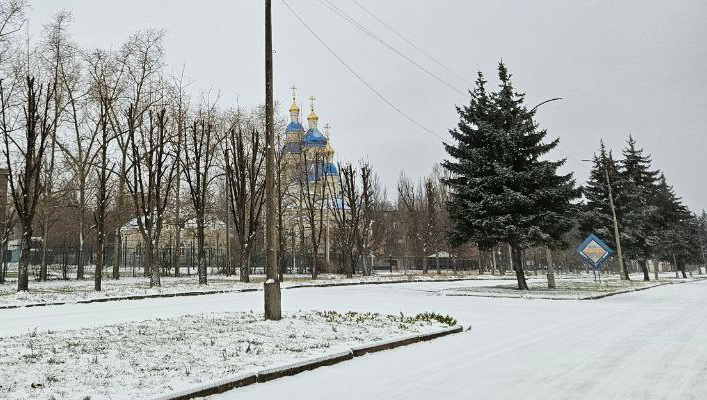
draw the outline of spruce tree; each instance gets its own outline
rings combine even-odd
[[[626,191],[626,185],[620,172],[618,163],[613,157],[612,151],[607,149],[602,139],[601,141],[598,154],[593,155],[593,166],[587,183],[583,188],[585,201],[579,214],[579,230],[583,238],[592,232],[614,249],[618,248],[614,230],[612,212],[609,199],[610,195],[609,187],[607,183],[607,175],[611,186],[611,193],[613,197],[619,233],[622,245],[624,241],[623,232],[625,228],[623,210],[623,202],[626,197],[622,194]],[[624,260],[622,275],[628,278],[628,271],[626,262]]]
[[[453,176],[444,181],[450,187],[449,214],[451,225],[451,241],[454,246],[473,240],[484,251],[501,242],[508,242],[510,246],[519,289],[528,290],[521,254],[523,249],[534,246],[560,247],[564,245],[563,236],[573,225],[573,200],[580,196],[571,174],[561,175],[556,171],[566,160],[550,161],[543,157],[558,145],[559,138],[545,143],[547,132],[534,122],[535,109],[528,109],[524,104],[524,93],[515,92],[505,65],[500,63],[497,71],[501,84],[498,92],[486,93],[484,76],[479,72],[468,106],[457,107],[460,120],[456,128],[450,131],[454,144],[444,144],[450,157],[442,164]]]
[[[701,258],[699,238],[699,225],[694,216],[682,202],[681,198],[676,195],[672,187],[668,185],[665,176],[661,174],[658,181],[656,196],[654,202],[657,209],[655,221],[659,234],[657,238],[657,252],[661,260],[674,263],[676,268],[686,277],[685,268],[685,262],[697,261]]]
[[[645,282],[650,280],[646,262],[653,255],[657,237],[657,233],[653,227],[652,222],[657,209],[653,204],[657,189],[659,171],[651,169],[651,155],[645,155],[642,148],[637,148],[636,143],[632,136],[628,136],[627,145],[623,150],[620,173],[624,185],[622,193],[621,206],[624,225],[624,229],[621,233],[624,258],[637,260],[642,270]]]

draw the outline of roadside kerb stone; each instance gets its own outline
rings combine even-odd
[[[420,342],[432,340],[440,337],[463,332],[463,327],[458,325],[453,327],[443,329],[428,333],[405,336],[394,339],[357,346],[344,351],[280,366],[264,369],[257,372],[223,379],[185,390],[170,393],[151,398],[149,400],[185,400],[222,393],[235,388],[251,385],[255,383],[262,383],[283,377],[294,375],[321,367],[332,365],[370,353],[377,352]]]

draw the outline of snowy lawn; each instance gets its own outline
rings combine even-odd
[[[73,330],[33,332],[2,338],[0,349],[0,398],[9,400],[40,399],[112,399],[138,399],[186,388],[231,376],[345,350],[355,345],[446,328],[457,323],[452,319],[430,314],[413,316],[383,315],[375,313],[302,312],[288,313],[282,321],[264,321],[262,314],[250,312],[227,312],[184,316],[172,319],[161,319]]]
[[[93,291],[93,277],[82,280],[50,280],[46,282],[30,281],[30,290],[24,293],[16,291],[16,280],[11,279],[7,283],[0,285],[0,306],[8,306],[81,301],[86,300],[123,297],[141,295],[151,295],[185,293],[191,292],[236,291],[246,289],[262,289],[264,279],[263,275],[253,275],[250,283],[241,283],[237,277],[228,277],[221,275],[211,275],[208,285],[199,285],[197,276],[175,277],[161,277],[162,287],[149,288],[149,278],[136,278],[128,277],[117,280],[105,278],[102,283],[102,292]],[[425,275],[418,273],[405,274],[401,273],[379,273],[369,277],[358,276],[346,279],[343,275],[329,274],[321,274],[317,280],[313,280],[307,275],[286,275],[281,287],[286,288],[294,286],[336,283],[351,283],[405,281],[443,281],[453,279],[498,279],[498,277],[487,275],[479,276],[475,273],[464,273],[439,275],[432,273]]]
[[[533,280],[529,282],[530,291],[519,291],[516,284],[508,284],[493,286],[484,286],[453,288],[442,290],[438,294],[449,296],[511,297],[535,299],[586,299],[609,294],[628,292],[661,285],[667,283],[690,281],[695,279],[662,278],[659,282],[652,281],[646,282],[639,280],[624,281],[615,277],[604,279],[600,282],[594,282],[592,277],[587,276],[583,279],[556,279],[556,289],[548,289],[546,281]]]

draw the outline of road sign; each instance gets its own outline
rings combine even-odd
[[[600,239],[593,234],[591,234],[576,248],[576,252],[594,269],[599,269],[605,261],[607,261],[609,257],[614,251],[609,247]]]

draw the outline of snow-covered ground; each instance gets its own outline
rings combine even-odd
[[[547,281],[536,279],[529,281],[530,291],[518,291],[516,284],[507,283],[495,286],[461,287],[448,289],[440,291],[439,295],[457,296],[507,297],[534,299],[578,300],[589,299],[650,288],[664,284],[681,283],[701,279],[697,277],[683,279],[666,274],[658,281],[643,281],[638,279],[628,280],[621,280],[616,276],[609,277],[596,281],[586,276],[581,278],[573,277],[556,279],[556,287],[548,290]]]
[[[2,374],[0,398],[10,400],[39,399],[89,399],[132,400],[189,388],[214,380],[338,352],[366,342],[373,342],[409,334],[423,333],[444,328],[449,326],[431,319],[415,319],[410,316],[327,312],[294,312],[277,322],[264,321],[262,313],[244,312],[189,315],[168,319],[157,319],[73,330],[41,332],[33,331],[17,336],[4,337],[0,349],[0,370]]]
[[[150,288],[148,278],[139,278],[127,277],[116,280],[106,278],[102,282],[102,288],[100,292],[95,291],[92,277],[84,280],[51,280],[44,282],[31,281],[29,292],[16,292],[16,279],[0,285],[0,306],[20,306],[47,303],[60,303],[134,296],[223,291],[238,291],[246,289],[262,289],[264,279],[263,275],[253,275],[251,283],[241,283],[237,277],[228,277],[221,275],[209,276],[209,285],[198,285],[198,278],[194,276],[178,277],[161,277],[162,286]],[[499,279],[490,275],[479,275],[475,273],[446,273],[440,276],[433,272],[425,275],[418,273],[405,274],[401,273],[380,273],[369,277],[358,276],[351,278],[333,274],[321,274],[317,280],[312,280],[308,275],[287,275],[281,287],[286,288],[296,286],[317,285],[335,283],[352,283],[406,281],[427,281],[461,279]],[[509,274],[506,279],[514,279]]]
[[[707,339],[707,281],[668,285],[593,301],[564,301],[454,296],[438,296],[442,289],[509,284],[505,281],[474,280],[457,282],[428,282],[283,290],[283,306],[286,312],[333,309],[340,311],[374,312],[397,315],[401,311],[408,315],[429,311],[452,315],[470,331],[428,342],[362,357],[340,364],[215,396],[213,400],[286,398],[290,400],[321,398],[352,399],[502,399],[513,398],[536,399],[707,399]],[[262,291],[201,296],[148,299],[137,301],[82,304],[0,310],[0,337],[46,331],[94,327],[158,318],[173,318],[205,312],[262,311]],[[539,276],[530,280],[541,283],[545,280]]]

